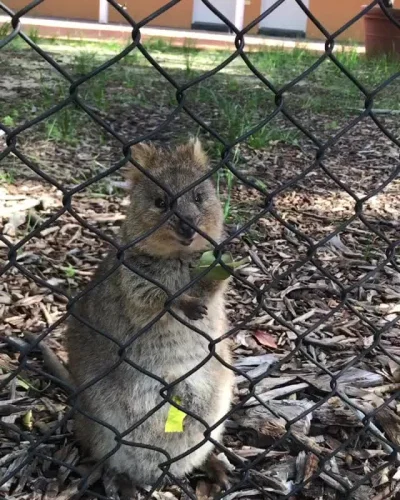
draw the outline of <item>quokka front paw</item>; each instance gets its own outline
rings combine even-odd
[[[205,317],[207,313],[207,308],[200,299],[195,298],[191,298],[185,300],[182,305],[182,310],[187,317],[192,320],[199,320]]]

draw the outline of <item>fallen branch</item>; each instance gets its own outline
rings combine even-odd
[[[39,342],[38,346],[42,354],[44,364],[49,370],[52,374],[66,384],[72,386],[74,385],[69,372],[68,371],[50,347],[43,340]],[[35,342],[37,338],[36,336],[30,333],[25,333],[25,337],[31,344]]]

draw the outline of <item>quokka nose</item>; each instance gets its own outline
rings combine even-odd
[[[179,235],[186,239],[191,239],[195,236],[196,231],[189,226],[189,225],[182,221],[180,221],[178,225],[177,231]]]

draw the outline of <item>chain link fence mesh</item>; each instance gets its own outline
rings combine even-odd
[[[73,305],[99,283],[89,285],[78,294],[68,293],[24,263],[20,258],[26,244],[43,234],[65,215],[69,215],[82,227],[115,249],[117,257],[112,273],[122,265],[140,274],[123,256],[138,240],[123,245],[87,220],[74,206],[74,200],[87,189],[118,171],[132,160],[131,147],[144,141],[152,141],[179,116],[186,115],[210,138],[220,145],[220,161],[205,175],[177,195],[175,199],[222,170],[258,194],[252,216],[232,228],[224,242],[214,246],[215,266],[220,265],[234,275],[235,301],[241,301],[240,285],[252,291],[252,311],[234,322],[224,337],[233,338],[247,328],[268,324],[290,335],[292,349],[277,357],[270,354],[247,358],[236,355],[232,367],[239,385],[232,408],[221,421],[228,421],[228,441],[218,442],[209,435],[218,422],[204,432],[204,441],[212,441],[218,453],[224,453],[231,464],[233,480],[227,490],[219,493],[220,498],[397,498],[399,475],[397,471],[400,433],[397,399],[399,394],[395,375],[400,360],[384,340],[396,327],[398,320],[396,309],[382,325],[372,321],[353,299],[375,282],[380,271],[395,277],[399,271],[397,219],[388,236],[384,226],[365,214],[365,205],[397,181],[400,166],[397,159],[385,179],[377,177],[375,188],[363,196],[328,166],[330,151],[350,132],[370,119],[398,153],[400,140],[374,109],[376,98],[400,76],[398,71],[372,89],[366,87],[341,61],[335,51],[337,38],[373,8],[379,6],[392,23],[400,29],[390,10],[380,1],[371,2],[336,32],[329,33],[303,2],[296,0],[297,4],[325,38],[325,50],[307,69],[282,86],[276,86],[257,67],[246,48],[246,34],[286,2],[279,0],[240,31],[209,1],[202,1],[233,33],[235,50],[214,68],[182,83],[153,57],[141,40],[141,29],[180,2],[173,0],[137,23],[123,7],[113,0],[107,0],[131,27],[131,42],[121,51],[91,71],[75,78],[33,38],[24,33],[20,21],[44,0],[35,0],[16,13],[0,2],[0,10],[9,16],[11,28],[0,41],[0,50],[19,37],[67,83],[69,91],[65,98],[52,102],[44,112],[16,127],[0,123],[5,144],[0,154],[0,161],[14,156],[48,186],[56,187],[62,199],[62,205],[15,242],[1,234],[0,239],[8,255],[1,276],[20,274],[52,294],[63,297],[65,313],[29,341],[10,336],[2,336],[2,349],[14,349],[18,367],[7,370],[4,365],[1,380],[3,400],[0,406],[1,426],[4,444],[0,460],[2,489],[13,498],[43,498],[50,498],[49,489],[43,493],[43,485],[60,473],[72,478],[69,487],[55,498],[111,498],[93,479],[106,461],[108,455],[83,473],[75,459],[54,451],[54,443],[73,440],[69,425],[72,417],[79,409],[75,397],[78,393],[73,386],[49,373],[45,364],[36,362],[52,355],[46,349],[38,350],[74,311]],[[172,112],[149,132],[128,139],[118,132],[106,115],[87,103],[80,93],[83,86],[134,52],[139,51],[153,69],[175,90],[176,103]],[[68,108],[81,111],[119,144],[120,159],[108,167],[69,188],[20,149],[18,138],[33,127]],[[236,59],[241,59],[260,85],[274,95],[274,109],[258,123],[229,141],[188,103],[188,93],[223,70]],[[287,95],[328,60],[358,89],[364,100],[364,108],[326,140],[322,140],[296,117],[287,103]],[[314,159],[297,174],[271,189],[246,175],[234,160],[234,149],[278,117],[283,117],[312,144]],[[348,194],[353,201],[353,214],[317,240],[283,216],[275,202],[279,196],[306,178],[317,171],[323,173],[335,189]],[[289,242],[301,242],[304,251],[282,271],[277,267],[261,287],[251,280],[251,275],[231,270],[222,259],[222,254],[254,225],[267,217],[281,225]],[[344,284],[343,274],[331,272],[319,256],[320,250],[337,241],[356,220],[385,250],[384,257],[374,260],[352,284]],[[294,314],[290,320],[273,306],[274,291],[285,289],[287,294],[307,288],[282,285],[301,268],[309,265],[322,281],[317,289],[322,301],[332,301],[317,322],[306,323],[307,317]],[[30,424],[32,414],[23,409],[28,400],[16,392],[16,383],[28,372],[61,388],[69,405],[55,424],[39,431]],[[316,355],[317,348],[335,349],[344,339],[333,335],[331,344],[317,336],[327,326],[344,318],[360,322],[370,335],[350,355],[331,366],[327,361],[328,354]],[[170,473],[170,467],[177,459],[166,455],[160,466],[160,479],[142,496],[150,498],[166,477],[173,494],[182,498],[197,498],[193,484]],[[126,357],[126,349],[168,312],[192,328],[170,308],[178,294],[170,295],[164,310],[150,323],[120,348],[118,364],[127,363],[149,377],[157,377]],[[365,361],[380,356],[386,358],[386,366],[369,375],[379,382],[361,384],[357,376]],[[24,489],[23,478],[32,473],[38,462],[47,463],[45,470],[58,470],[57,474],[44,479],[42,474],[36,473],[36,492]],[[316,368],[319,377],[293,372],[288,376],[285,368],[300,358]],[[136,446],[125,439],[130,430],[122,433],[110,426],[115,435],[116,450],[123,445]],[[162,380],[164,404],[173,404],[170,393],[176,383]],[[208,333],[195,330],[209,340],[210,357],[217,357],[216,348],[221,339],[212,340]],[[280,393],[277,376],[295,383],[296,387]],[[251,252],[253,268],[265,275],[265,266],[258,256]],[[376,393],[371,387],[392,379],[391,387]],[[41,394],[33,389],[28,398],[39,401]],[[147,238],[161,226],[162,222],[139,239]],[[17,425],[13,414],[25,420],[25,426]],[[109,375],[111,369],[95,378],[92,384]],[[327,427],[337,430],[321,440]],[[93,415],[86,416],[94,422],[107,425]],[[292,398],[298,391],[307,394],[306,398]],[[10,437],[17,449],[13,450],[6,443]],[[111,339],[113,332],[96,332]],[[134,162],[135,166],[148,176],[142,166]],[[151,177],[164,191],[169,189]],[[146,418],[161,408],[155,406]],[[329,224],[321,218],[316,224]],[[53,405],[63,397],[57,395]]]

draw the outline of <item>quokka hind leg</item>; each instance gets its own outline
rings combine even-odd
[[[110,499],[115,500],[136,500],[138,497],[138,493],[136,485],[133,482],[126,474],[122,473],[116,473],[108,468],[103,477],[103,483],[106,494]]]
[[[224,462],[219,459],[215,454],[216,453],[211,453],[206,461],[202,467],[202,469],[206,474],[207,478],[212,482],[219,486],[222,489],[228,489],[230,486],[228,475],[228,471],[227,467]]]
[[[207,477],[198,481],[196,485],[196,495],[199,500],[206,500],[213,499],[219,496],[222,491],[229,489],[230,485],[228,477],[228,470],[226,466],[222,461],[218,459],[216,455],[213,452],[201,468]]]

